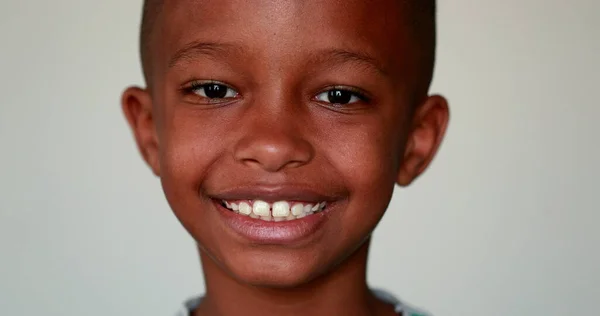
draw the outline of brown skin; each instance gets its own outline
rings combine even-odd
[[[388,206],[395,184],[407,186],[427,168],[442,140],[449,117],[446,99],[439,96],[416,95],[420,83],[415,81],[420,68],[417,62],[419,51],[414,49],[397,0],[363,1],[308,0],[304,1],[182,0],[166,3],[153,36],[150,89],[130,87],[123,94],[123,109],[144,158],[161,181],[168,201],[178,219],[198,243],[207,286],[207,295],[195,315],[393,315],[393,308],[373,298],[368,290],[365,273],[370,236]],[[257,245],[240,238],[223,224],[209,196],[230,188],[257,185],[298,184],[335,198],[340,206],[319,231],[301,243],[285,245]],[[315,98],[323,92],[337,86],[359,88],[371,99],[344,105],[334,105]],[[214,80],[226,84],[239,94],[230,98],[208,99],[186,89],[197,80]],[[180,51],[193,43],[225,43],[229,46],[203,46],[202,50]],[[345,50],[368,56],[371,62],[344,54],[328,55],[331,50]]]

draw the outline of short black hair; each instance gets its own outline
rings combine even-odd
[[[432,80],[436,48],[436,0],[397,0],[402,2],[406,9],[408,24],[412,29],[412,33],[420,51],[420,62],[423,66],[423,70],[418,76],[422,76],[419,90],[426,90],[424,91],[418,91],[419,94],[426,93]],[[156,21],[163,9],[164,0],[144,0],[141,26],[140,31],[140,53],[144,77],[147,85],[151,85],[151,57],[150,46],[151,38]]]
[[[151,67],[151,59],[150,48],[151,36],[158,17],[163,8],[164,0],[144,0],[142,12],[142,17],[140,29],[139,47],[143,73],[147,85],[150,85],[151,76],[149,71]]]

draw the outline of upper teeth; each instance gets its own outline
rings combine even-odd
[[[255,218],[271,221],[291,220],[304,217],[311,214],[318,212],[324,209],[327,203],[323,202],[314,204],[312,203],[306,203],[282,201],[278,201],[271,204],[261,200],[251,200],[231,202],[223,200],[222,203],[229,209],[239,214],[246,215]]]

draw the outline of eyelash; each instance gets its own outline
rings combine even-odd
[[[359,102],[370,103],[371,99],[365,92],[360,89],[352,87],[344,86],[332,86],[320,91],[315,97],[316,101],[334,105],[342,106]],[[351,97],[356,97],[354,98],[358,99],[353,102],[345,103],[336,103],[323,101],[318,99],[320,95],[332,92],[333,91],[340,91],[350,93]]]
[[[181,89],[184,95],[192,96],[197,98],[201,98],[209,103],[221,103],[226,102],[226,100],[235,98],[239,96],[239,92],[238,92],[227,84],[219,81],[211,80],[203,81],[197,80],[190,83],[182,88]],[[367,94],[360,89],[346,86],[333,86],[325,89],[316,94],[313,99],[318,102],[325,103],[335,107],[341,107],[359,102],[370,103],[372,99],[366,95]],[[223,87],[226,89],[224,97],[219,97],[217,96],[212,98],[206,95],[206,90],[204,90],[204,96],[200,95],[197,91],[211,86],[210,85]],[[331,97],[330,92],[337,91],[350,94],[348,102],[342,103],[331,102]],[[324,94],[327,101],[320,99]],[[229,95],[231,90],[234,94],[233,96]],[[340,97],[339,95],[335,97]]]
[[[184,95],[188,95],[210,100],[209,103],[218,103],[223,102],[223,100],[235,98],[240,94],[234,89],[227,84],[218,81],[212,80],[208,80],[206,81],[193,81],[181,89]],[[225,97],[217,97],[213,98],[206,96],[201,96],[197,91],[212,86],[210,85],[216,86],[220,86],[225,88]],[[236,95],[232,96],[227,96],[231,90]]]

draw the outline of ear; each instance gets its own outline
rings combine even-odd
[[[122,109],[127,120],[132,130],[139,150],[143,158],[151,168],[155,175],[160,176],[159,151],[159,145],[152,109],[152,100],[148,91],[137,87],[130,87],[123,92],[122,99]]]
[[[447,100],[439,95],[435,95],[427,98],[415,111],[412,122],[412,127],[407,140],[407,144],[405,148],[404,158],[398,174],[397,183],[401,186],[408,186],[427,168],[437,152],[446,132],[449,119],[449,110]]]

